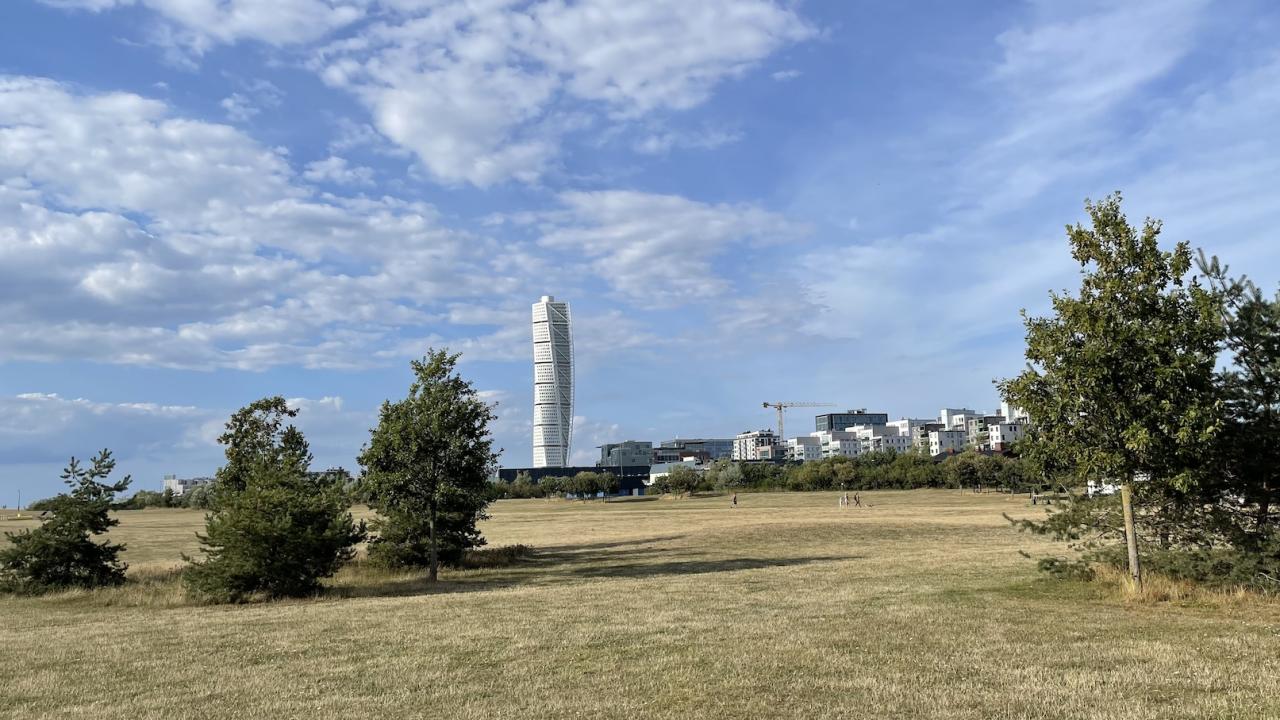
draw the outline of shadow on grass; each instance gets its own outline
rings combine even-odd
[[[538,549],[538,554],[542,556],[566,553],[580,553],[584,551],[602,550],[637,546],[682,539],[686,535],[669,535],[627,540],[595,543],[573,544],[546,546]]]
[[[824,562],[834,562],[859,558],[855,556],[813,556],[788,558],[731,558],[715,560],[695,560],[652,563],[624,563],[599,565],[595,564],[569,569],[568,574],[577,577],[619,577],[634,578],[731,572],[743,570],[798,566]]]
[[[569,584],[604,578],[658,578],[786,567],[858,559],[858,556],[807,556],[772,558],[740,557],[709,559],[700,555],[690,559],[682,559],[696,554],[687,549],[648,547],[652,543],[678,539],[684,536],[674,535],[613,542],[555,546],[513,556],[511,562],[502,566],[444,571],[436,583],[429,582],[425,571],[390,571],[366,565],[353,566],[328,589],[325,596],[333,598],[393,597],[487,591],[518,587]],[[493,553],[506,553],[505,548],[492,548]]]

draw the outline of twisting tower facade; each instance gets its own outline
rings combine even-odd
[[[548,295],[532,305],[532,326],[534,373],[533,467],[563,467],[567,465],[570,454],[573,412],[573,352],[569,305]]]

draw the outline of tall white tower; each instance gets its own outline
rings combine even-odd
[[[573,351],[568,302],[555,302],[554,297],[548,295],[532,305],[532,327],[534,370],[533,459],[533,467],[563,467],[567,465],[570,452],[573,411]]]

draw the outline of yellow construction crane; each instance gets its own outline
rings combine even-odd
[[[795,401],[782,401],[778,402],[763,402],[763,408],[776,408],[778,419],[777,427],[778,427],[779,444],[785,444],[786,438],[784,431],[784,409],[794,407],[835,407],[834,403],[801,402]]]

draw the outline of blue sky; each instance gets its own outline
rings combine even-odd
[[[993,381],[1022,368],[1021,308],[1042,312],[1050,289],[1076,286],[1062,227],[1083,217],[1082,200],[1122,189],[1131,218],[1161,217],[1167,241],[1190,240],[1271,288],[1280,280],[1280,9],[1268,1],[901,3],[680,0],[12,0],[0,6],[0,503],[55,492],[64,461],[109,446],[139,488],[158,488],[163,473],[210,474],[222,458],[214,439],[231,410],[267,394],[293,398],[320,465],[352,466],[380,402],[406,392],[409,360],[436,345],[463,352],[463,370],[500,408],[495,433],[507,466],[528,464],[531,406],[529,304],[545,293],[572,302],[579,359],[574,460],[591,463],[601,441],[727,435],[773,423],[761,400],[813,400],[919,418],[946,406],[995,407]],[[787,428],[808,428],[812,412],[796,411]]]

